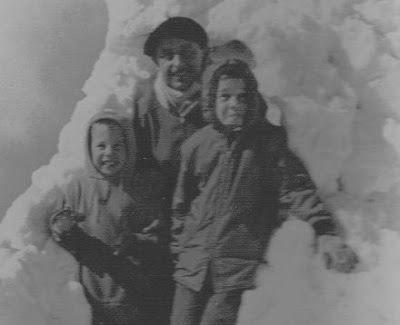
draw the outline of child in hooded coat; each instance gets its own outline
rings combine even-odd
[[[177,325],[235,325],[243,291],[254,288],[254,279],[257,268],[263,260],[265,250],[272,233],[289,215],[308,222],[312,225],[317,236],[326,238],[326,242],[337,243],[337,225],[333,218],[323,207],[316,193],[316,188],[302,163],[288,149],[284,130],[267,122],[258,110],[261,106],[256,104],[258,94],[256,81],[250,69],[243,61],[230,59],[216,66],[209,79],[206,105],[212,115],[212,123],[197,132],[183,144],[181,166],[173,202],[173,223],[171,248],[176,260],[174,277],[177,284],[170,323]],[[335,264],[337,270],[344,271],[353,256],[352,250],[346,245],[336,247],[347,258],[343,265]]]
[[[87,128],[85,169],[75,175],[63,189],[61,208],[50,220],[50,229],[54,239],[75,256],[80,266],[80,280],[84,287],[87,298],[92,307],[93,324],[112,324],[116,325],[139,324],[157,324],[151,321],[155,309],[148,305],[156,302],[161,297],[152,297],[152,287],[161,285],[163,279],[159,269],[160,265],[166,266],[167,260],[167,228],[164,222],[163,181],[157,169],[148,165],[144,166],[137,159],[136,143],[131,120],[123,117],[111,111],[102,111],[92,118]]]

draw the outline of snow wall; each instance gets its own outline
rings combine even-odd
[[[36,171],[32,177],[32,185],[12,204],[0,225],[0,325],[90,324],[90,310],[76,277],[77,265],[73,258],[50,240],[46,228],[46,217],[53,211],[58,188],[83,164],[83,129],[87,120],[105,105],[129,112],[135,83],[138,78],[147,78],[154,68],[153,63],[142,55],[143,42],[150,31],[168,16],[182,15],[192,17],[205,26],[214,44],[233,39],[243,40],[253,50],[256,60],[255,73],[260,83],[260,91],[267,97],[270,104],[269,117],[276,123],[283,123],[288,129],[291,147],[306,163],[326,202],[342,221],[350,244],[355,248],[362,261],[355,273],[341,274],[325,270],[320,258],[312,250],[312,232],[308,225],[294,221],[286,223],[275,235],[267,252],[271,267],[259,269],[257,289],[246,293],[239,320],[239,324],[310,325],[375,325],[400,323],[400,235],[400,107],[400,93],[396,88],[400,83],[400,2],[396,0],[250,0],[205,0],[201,1],[155,0],[107,0],[109,18],[106,44],[83,90],[87,96],[78,103],[70,121],[60,133],[58,152],[47,165]]]

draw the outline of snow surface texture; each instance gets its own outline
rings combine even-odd
[[[77,106],[71,120],[60,134],[59,151],[49,163],[33,174],[31,187],[14,202],[0,225],[0,325],[17,325],[90,324],[90,311],[76,277],[76,263],[71,256],[51,241],[46,230],[46,220],[56,204],[59,187],[83,164],[82,136],[85,122],[104,105],[129,112],[135,83],[138,78],[146,78],[154,68],[150,60],[142,56],[142,46],[147,33],[168,16],[181,15],[193,17],[206,27],[215,44],[232,39],[244,40],[254,52],[257,64],[255,70],[263,94],[269,98],[271,118],[284,124],[288,130],[292,149],[303,158],[327,203],[343,222],[349,240],[363,260],[357,272],[345,275],[325,270],[319,256],[313,253],[312,232],[308,225],[298,221],[288,221],[276,234],[266,255],[271,266],[260,269],[257,289],[246,294],[239,318],[239,324],[310,325],[375,325],[400,323],[400,256],[399,216],[400,212],[400,93],[397,88],[400,83],[400,2],[396,0],[254,0],[250,1],[234,0],[179,1],[175,0],[108,0],[109,26],[105,48],[83,90],[86,96]]]

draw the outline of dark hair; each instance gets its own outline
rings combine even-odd
[[[245,84],[245,89],[247,94],[248,106],[251,109],[255,109],[256,99],[258,92],[258,84],[255,78],[248,65],[244,62],[240,60],[236,59],[229,59],[224,63],[217,68],[213,73],[209,82],[209,90],[205,105],[207,106],[207,109],[211,111],[215,115],[215,107],[218,87],[220,79],[223,77],[235,79],[242,79]]]
[[[206,33],[202,26],[193,20],[189,18],[185,17],[173,17],[168,19],[159,25],[149,36],[145,42],[144,47],[144,54],[153,58],[160,41],[167,39],[174,38],[183,39],[187,41],[196,43],[203,49],[207,48],[208,38]]]

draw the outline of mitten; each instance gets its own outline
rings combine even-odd
[[[348,273],[353,271],[360,262],[358,256],[353,249],[344,242],[340,237],[328,235],[323,235],[318,238],[318,250],[322,255],[327,269],[331,269],[343,273]]]
[[[54,240],[59,243],[63,242],[71,238],[78,228],[77,224],[87,218],[83,215],[74,211],[67,207],[55,213],[50,219],[50,227],[51,235]]]

